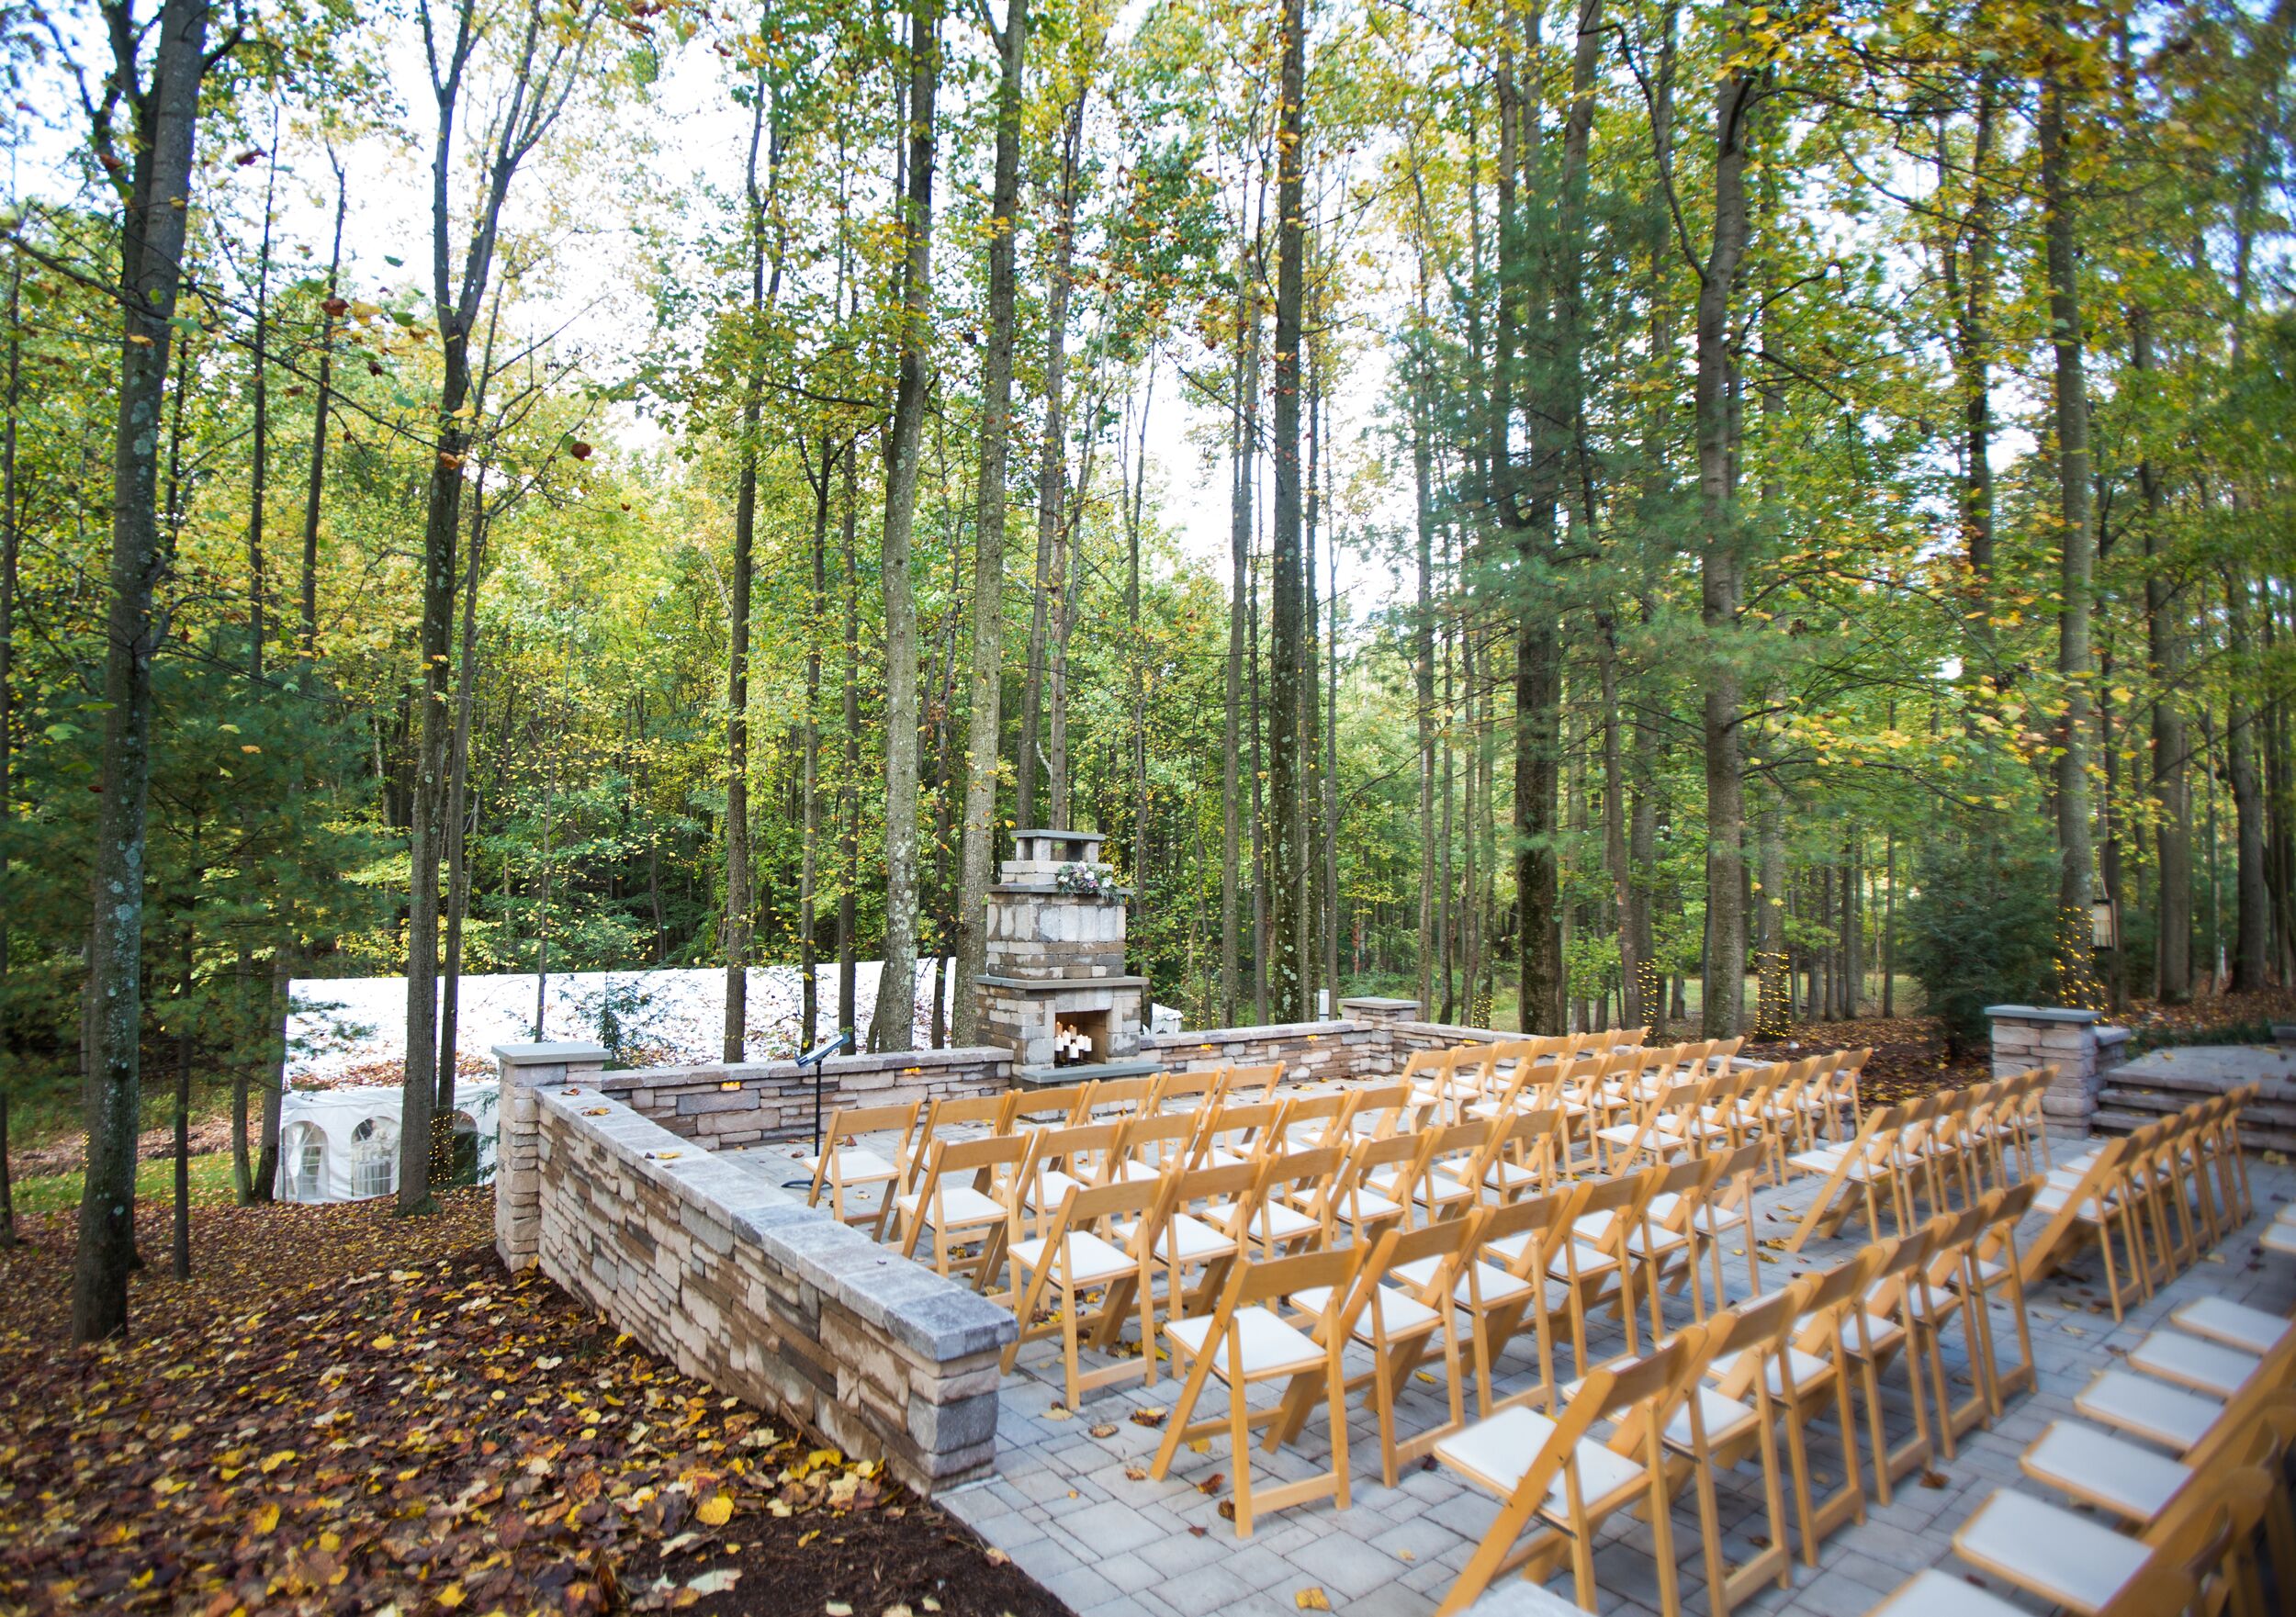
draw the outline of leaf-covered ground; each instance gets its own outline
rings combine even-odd
[[[134,1282],[132,1342],[76,1353],[66,1346],[72,1249],[69,1215],[26,1218],[28,1243],[0,1260],[0,1611],[525,1613],[674,1609],[703,1613],[947,1612],[1052,1617],[1065,1609],[951,1519],[777,1417],[723,1398],[637,1348],[537,1274],[512,1278],[493,1256],[489,1193],[450,1192],[437,1218],[398,1219],[386,1203],[196,1210],[194,1279],[179,1285],[166,1275],[165,1207],[146,1206],[140,1226],[150,1268]]]

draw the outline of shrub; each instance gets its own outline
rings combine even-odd
[[[2054,852],[2044,843],[1990,826],[1958,835],[1951,831],[1928,847],[1915,863],[1915,890],[1904,911],[1906,968],[1922,986],[1927,1008],[1943,1022],[1951,1060],[1986,1041],[1989,1030],[1985,1006],[1998,1003],[2044,1004],[2054,993],[2057,871]]]

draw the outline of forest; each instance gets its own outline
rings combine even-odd
[[[1538,1031],[1673,1022],[1717,1036],[1920,1008],[1979,1040],[1988,1000],[2116,1007],[2296,981],[2296,316],[2290,306],[2290,8],[2284,0],[1639,0],[910,1],[902,7],[681,0],[90,0],[0,6],[9,162],[0,526],[0,1104],[88,1131],[74,1333],[124,1329],[136,1134],[148,1110],[228,1106],[240,1196],[269,1196],[289,980],[407,974],[403,1210],[427,1201],[431,1115],[453,1110],[459,973],[684,965],[728,970],[727,1059],[782,1055],[854,1020],[854,961],[884,960],[881,1004],[908,1005],[921,958],[956,962],[933,1042],[971,1043],[984,893],[1015,826],[1098,828],[1131,892],[1131,966],[1195,1027],[1306,1020],[1345,993],[1414,996],[1435,1021]],[[798,1026],[747,1039],[737,988],[753,962],[807,972]]]

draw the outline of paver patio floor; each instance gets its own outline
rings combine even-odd
[[[1064,1410],[1058,1340],[1026,1348],[1001,1395],[996,1476],[945,1496],[945,1505],[1085,1617],[1210,1617],[1213,1613],[1296,1613],[1303,1590],[1320,1590],[1332,1610],[1362,1617],[1423,1617],[1435,1610],[1496,1513],[1496,1500],[1444,1468],[1407,1467],[1394,1488],[1381,1484],[1377,1423],[1366,1391],[1351,1400],[1348,1436],[1352,1500],[1345,1511],[1325,1500],[1263,1516],[1245,1541],[1219,1512],[1235,1465],[1224,1436],[1199,1453],[1184,1447],[1165,1480],[1145,1477],[1162,1432],[1131,1419],[1134,1411],[1172,1409],[1180,1385],[1168,1375],[1088,1396],[1079,1411]],[[1736,1609],[1810,1617],[1857,1617],[1919,1567],[1972,1573],[1951,1554],[1951,1533],[1998,1487],[2066,1503],[2021,1474],[2017,1458],[2051,1420],[2075,1417],[2074,1396],[2187,1300],[2213,1294],[2287,1314],[2296,1309],[2296,1263],[2258,1252],[2254,1235],[2296,1192],[2296,1168],[2247,1158],[2257,1217],[2116,1327],[2093,1251],[2033,1290],[2029,1304],[2039,1389],[2009,1399],[2002,1420],[1963,1436],[1954,1457],[1935,1459],[1926,1478],[1905,1477],[1885,1506],[1872,1498],[1871,1460],[1860,1443],[1869,1497],[1864,1519],[1826,1537],[1814,1569],[1796,1560],[1789,1589],[1768,1585]],[[1650,1527],[1621,1512],[1604,1527],[1594,1556],[1604,1613],[1657,1613],[1660,1604]],[[1739,1565],[1766,1533],[1760,1471],[1751,1461],[1717,1477],[1727,1562]],[[1252,1453],[1255,1487],[1327,1470],[1331,1440],[1320,1409],[1293,1447]],[[1684,1610],[1706,1611],[1695,1497],[1685,1488],[1671,1515]],[[1863,1242],[1863,1230],[1792,1253],[1761,1248],[1763,1288],[1847,1257]],[[1758,1240],[1783,1244],[1818,1185],[1806,1178],[1757,1193]],[[1548,1581],[1545,1600],[1511,1577],[1485,1599],[1511,1612],[1570,1607],[1568,1567]],[[1440,1423],[1447,1411],[1442,1386],[1414,1379],[1398,1405],[1404,1435]],[[1840,1450],[1830,1420],[1812,1430],[1810,1454],[1818,1492],[1839,1480]],[[1502,1362],[1501,1394],[1535,1383],[1535,1359],[1525,1334]],[[781,1180],[805,1148],[775,1145],[734,1159]],[[1884,1384],[1893,1442],[1912,1431],[1901,1369]],[[1591,1329],[1590,1358],[1598,1362],[1626,1346],[1617,1320],[1604,1314]],[[2010,1362],[2016,1339],[2009,1308],[1993,1306],[1997,1353]],[[1743,1254],[1724,1250],[1732,1300],[1750,1292]],[[1960,1330],[1949,1331],[1948,1368],[1965,1372]],[[1570,1376],[1568,1326],[1558,1331],[1558,1374]],[[1688,1318],[1686,1297],[1669,1298],[1669,1327]],[[1211,1382],[1204,1404],[1224,1409],[1224,1389]]]

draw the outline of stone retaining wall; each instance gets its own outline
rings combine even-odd
[[[557,1082],[522,1084],[517,1106],[506,1106],[505,1159],[525,1156],[533,1194],[522,1196],[509,1174],[498,1179],[498,1231],[512,1226],[502,1256],[516,1268],[533,1263],[647,1347],[725,1392],[797,1416],[847,1453],[882,1460],[902,1482],[929,1494],[986,1474],[993,1468],[1000,1353],[1016,1334],[1010,1313],[922,1266],[901,1259],[750,1170],[716,1158],[587,1083]]]
[[[1344,1079],[1376,1070],[1385,1041],[1385,1032],[1350,1020],[1335,1020],[1146,1035],[1141,1039],[1140,1056],[1159,1061],[1167,1071],[1193,1071],[1229,1066],[1251,1066],[1283,1061],[1285,1084]]]
[[[594,1080],[607,1094],[672,1132],[716,1150],[736,1150],[770,1140],[809,1136],[814,1119],[814,1079],[792,1061],[628,1070],[602,1073]],[[833,1057],[822,1064],[821,1114],[825,1122],[839,1106],[895,1104],[961,1095],[1001,1093],[1011,1085],[1012,1052],[998,1047],[976,1047]]]
[[[2058,1071],[2043,1097],[2042,1107],[2049,1132],[2061,1138],[2084,1138],[2090,1134],[2106,1072],[2122,1064],[2126,1056],[2130,1029],[2104,1024],[2101,1014],[2092,1010],[2003,1005],[1986,1007],[1990,1023],[1991,1070],[1996,1078],[2051,1064]]]

